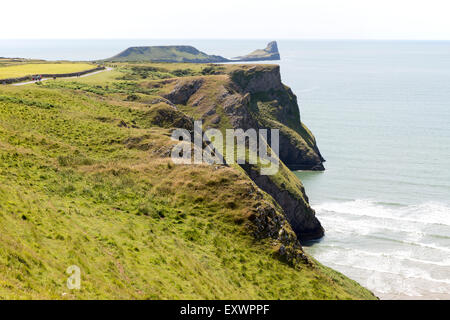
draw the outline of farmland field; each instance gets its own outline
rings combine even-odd
[[[21,64],[15,65],[10,66],[0,67],[0,79],[4,79],[21,77],[29,75],[40,74],[61,74],[68,73],[79,72],[95,68],[95,65],[87,63],[29,63],[25,64]]]

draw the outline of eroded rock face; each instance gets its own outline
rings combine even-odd
[[[238,93],[228,93],[222,97],[221,101],[224,111],[229,117],[230,121],[234,129],[241,128],[245,129],[250,128],[257,128],[257,122],[253,118],[250,113],[247,107],[249,100],[249,95],[242,95]]]
[[[203,83],[202,77],[197,79],[184,80],[179,80],[176,84],[172,91],[164,97],[174,104],[181,104],[185,105],[191,96],[200,88]]]
[[[275,41],[271,41],[273,42],[269,42],[267,46],[264,50],[265,51],[271,53],[276,53],[280,52],[278,50],[277,42]]]
[[[324,170],[323,164],[324,160],[318,148],[314,137],[301,123],[297,98],[290,88],[284,86],[281,81],[280,70],[279,66],[262,67],[254,66],[248,69],[240,69],[233,71],[230,75],[233,84],[222,98],[224,110],[230,117],[233,127],[246,129],[251,128],[259,129],[272,128],[280,130],[280,158],[291,170]]]
[[[246,129],[253,128],[258,129],[275,128],[280,130],[280,152],[279,156],[282,162],[292,169],[324,170],[322,157],[313,136],[302,126],[296,97],[289,88],[285,87],[281,82],[279,66],[271,66],[270,68],[258,67],[253,67],[247,70],[238,69],[229,75],[233,84],[228,87],[228,92],[221,97],[224,111],[228,116],[233,127]],[[269,194],[279,203],[298,238],[302,241],[320,238],[324,235],[324,230],[316,216],[314,210],[309,206],[308,199],[301,184],[295,192],[277,183],[275,177],[261,175],[258,169],[250,165],[241,165],[249,176],[261,189]]]
[[[160,103],[151,107],[148,116],[148,121],[157,126],[169,128],[182,128],[187,130],[192,131],[194,127],[194,120],[183,113],[177,109],[173,106],[165,103]]]
[[[280,132],[280,136],[279,157],[288,168],[292,170],[301,170],[322,171],[326,170],[323,164],[324,160],[315,144],[313,145],[312,149],[305,149],[297,147],[297,143],[293,137],[283,132]]]
[[[271,238],[279,243],[278,252],[279,257],[283,260],[294,266],[296,266],[298,262],[302,261],[307,263],[309,262],[307,256],[305,255],[296,235],[292,230],[288,222],[284,216],[276,211],[270,204],[263,203],[255,209],[255,214],[252,220],[255,226],[254,236],[258,239],[265,238]]]
[[[286,218],[285,214],[273,205],[274,204],[264,199],[262,192],[255,186],[252,183],[250,186],[249,195],[253,197],[257,202],[253,208],[251,208],[252,214],[249,218],[253,225],[254,229],[253,234],[255,238],[260,239],[269,238],[273,240],[272,245],[278,248],[277,253],[280,259],[295,267],[299,266],[298,262],[310,262],[304,253],[300,243],[295,233],[292,229],[290,224]]]
[[[189,104],[198,114],[198,119],[208,119],[211,126],[223,127],[222,118],[226,118],[226,125],[236,129],[267,129],[274,128],[280,130],[280,160],[293,168],[323,170],[322,164],[323,160],[317,147],[314,138],[306,128],[302,126],[296,97],[289,88],[285,87],[281,81],[280,70],[278,66],[246,66],[232,70],[229,75],[229,81],[222,82],[213,98],[202,90],[202,86],[207,79],[184,79],[177,83],[171,92],[165,97],[175,104]],[[259,169],[252,165],[241,165],[247,174],[261,190],[270,195],[280,206],[286,222],[291,228],[291,234],[302,241],[323,237],[324,231],[313,210],[309,205],[303,186],[296,176],[284,166],[280,166],[281,173],[276,176],[261,176]],[[295,251],[295,247],[286,243],[280,246],[280,254]],[[279,231],[283,235],[280,228],[276,230],[266,224],[258,224],[260,228],[269,228],[271,237]],[[275,218],[271,217],[269,225],[273,224]],[[266,216],[270,216],[269,211],[264,211]]]
[[[285,189],[280,188],[271,178],[270,176],[262,175],[253,167],[249,165],[242,165],[244,169],[257,186],[272,196],[282,208],[290,225],[300,241],[304,241],[321,238],[324,234],[324,230],[319,220],[316,218],[314,210],[308,204],[306,194],[304,195],[305,200],[300,199]],[[304,194],[304,190],[300,191]]]
[[[258,68],[256,65],[246,70],[244,69],[239,69],[232,72],[230,76],[233,82],[236,83],[243,93],[250,93],[267,92],[273,90],[283,90],[284,87],[281,81],[280,68],[279,66],[271,66],[270,68],[264,69]]]

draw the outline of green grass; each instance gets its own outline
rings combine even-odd
[[[174,142],[170,140],[170,123],[159,124],[154,121],[158,110],[168,110],[162,105],[151,106],[141,101],[127,101],[126,96],[138,93],[143,100],[157,95],[159,91],[150,91],[147,80],[134,81],[132,85],[123,85],[122,72],[117,70],[75,80],[64,80],[20,87],[0,86],[0,298],[41,299],[329,299],[374,299],[373,295],[353,281],[311,259],[312,264],[300,264],[294,267],[279,260],[275,252],[277,246],[272,239],[254,239],[249,218],[256,207],[263,205],[272,206],[270,197],[264,195],[260,199],[253,183],[245,174],[233,167],[174,165],[166,155]],[[72,264],[82,268],[81,290],[69,290],[65,285],[68,275],[64,272]],[[220,80],[211,78],[210,91]],[[166,66],[169,71],[181,68]],[[187,65],[194,72],[196,67]]]
[[[149,46],[147,47],[131,47],[111,58],[107,59],[109,61],[136,61],[159,62],[171,62],[175,63],[180,62],[222,62],[227,60],[217,56],[212,56],[204,53],[191,46]]]
[[[30,75],[43,74],[61,74],[79,72],[95,68],[95,65],[87,63],[26,63],[24,64],[19,64],[8,66],[0,66],[0,79],[16,78]]]

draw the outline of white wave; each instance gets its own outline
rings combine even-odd
[[[379,296],[395,296],[396,294],[408,296],[428,296],[433,293],[450,294],[450,281],[446,279],[435,279],[425,272],[417,274],[412,274],[408,272],[401,271],[397,272],[393,270],[386,270],[370,267],[355,265],[347,265],[336,262],[329,265],[358,281],[364,286],[374,291]]]
[[[404,279],[413,279],[422,280],[449,285],[450,285],[450,280],[448,279],[435,279],[431,277],[427,274],[423,273],[419,275],[410,274],[406,274],[401,272],[397,272],[390,270],[386,270],[380,269],[361,266],[355,265],[350,265],[333,262],[335,265],[358,269],[370,272],[384,273],[398,276]]]
[[[356,221],[352,220],[351,225],[352,229],[356,229],[365,228],[369,230],[380,229],[396,232],[412,234],[416,234],[418,238],[420,238],[426,235],[441,236],[438,234],[432,234],[426,233],[416,227],[410,227],[403,225],[400,229],[399,227],[395,227],[391,224],[387,222],[385,223],[380,223],[376,224],[365,221]],[[349,229],[349,221],[345,220],[340,217],[321,216],[320,219],[325,225],[328,224],[333,226],[333,230],[337,226],[341,228],[346,231]]]
[[[450,226],[450,207],[447,205],[442,203],[428,202],[422,204],[398,207],[391,207],[380,205],[373,201],[369,200],[358,199],[357,200],[342,202],[329,202],[317,205],[314,206],[319,215],[325,211],[333,212],[358,216],[365,216],[382,219],[390,219],[400,221],[404,221],[428,224],[436,224]]]
[[[377,236],[369,234],[373,231],[370,231],[360,233],[353,230],[352,234],[364,236],[370,239],[370,238],[384,241],[388,241],[395,242],[399,244],[403,244],[403,245],[419,247],[429,249],[441,251],[450,254],[450,248],[439,246],[434,244],[430,244],[424,243],[417,241],[410,241],[393,238],[392,238],[385,236]],[[340,233],[346,235],[350,234],[349,233],[348,228],[347,230],[343,229],[333,229],[332,233],[333,232]]]
[[[403,260],[392,259],[375,255],[361,255],[355,250],[327,250],[314,255],[319,261],[336,269],[351,277],[365,285],[370,289],[380,292],[389,293],[395,292],[410,295],[416,295],[420,292],[428,291],[432,288],[444,293],[450,293],[450,279],[446,272],[447,266],[431,266],[405,264]]]
[[[411,252],[407,250],[403,251],[397,251],[394,253],[377,252],[373,252],[351,248],[347,248],[332,244],[328,245],[323,245],[320,247],[332,250],[341,250],[346,252],[347,254],[357,256],[364,260],[364,256],[375,257],[381,259],[388,259],[401,260],[415,262],[423,264],[427,264],[432,265],[443,267],[450,267],[450,256],[441,261],[435,261],[419,259],[415,258],[411,256]]]
[[[448,235],[442,235],[435,232],[431,233],[422,231],[421,229],[407,228],[401,228],[391,227],[389,224],[383,223],[376,224],[365,221],[350,221],[337,217],[331,217],[319,217],[328,234],[337,234],[363,236],[384,241],[389,241],[407,245],[442,251],[450,254],[450,248],[448,247],[440,246],[433,243],[426,243],[430,240],[424,241],[424,238],[428,236],[437,237],[445,237]],[[379,235],[385,231],[389,231],[383,235]]]
[[[313,206],[327,231],[327,235],[322,242],[317,243],[312,247],[314,257],[323,263],[332,266],[376,292],[391,295],[396,293],[405,295],[418,296],[432,292],[450,294],[450,248],[449,244],[450,228],[450,206],[444,203],[428,202],[411,206],[383,204],[368,200],[354,200],[328,202]]]

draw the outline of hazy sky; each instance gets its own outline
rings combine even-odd
[[[173,0],[144,1],[132,0],[123,1],[89,0],[64,1],[58,0],[35,0],[31,1],[1,1],[0,38],[179,38],[256,38],[273,39],[294,38],[317,39],[445,39],[450,40],[450,0],[292,0],[259,1],[253,0],[187,0],[183,1]]]

